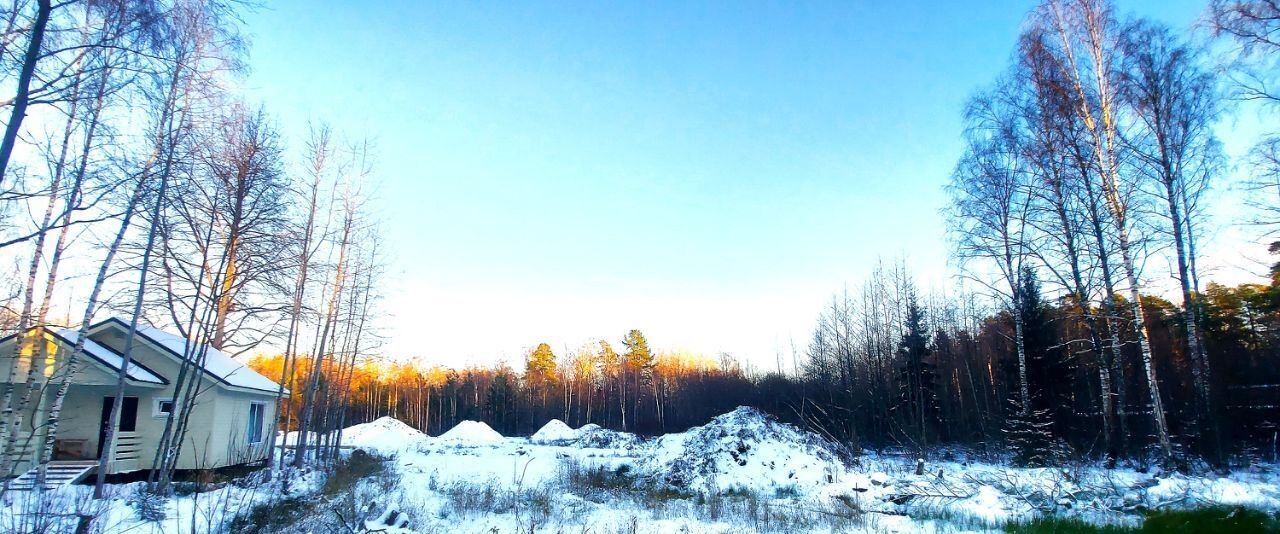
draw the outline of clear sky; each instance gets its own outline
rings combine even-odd
[[[419,2],[393,1],[334,3],[276,1],[245,17],[253,42],[247,93],[277,117],[293,151],[299,152],[307,120],[324,120],[345,136],[373,138],[377,148],[376,212],[382,222],[391,261],[384,304],[387,353],[459,365],[518,359],[525,348],[545,340],[559,351],[597,336],[615,342],[630,328],[641,328],[657,347],[733,354],[772,367],[776,352],[804,346],[815,317],[834,292],[858,285],[878,257],[904,256],[924,285],[937,285],[947,276],[941,190],[960,151],[960,112],[965,99],[1004,68],[1029,2]],[[1184,28],[1201,12],[1205,1],[1120,1],[1119,6]]]

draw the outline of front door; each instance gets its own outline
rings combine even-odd
[[[135,431],[137,418],[138,397],[125,396],[122,403],[122,412],[118,422],[117,432],[130,432]],[[111,413],[116,397],[109,396],[103,398],[101,409],[100,424],[96,457],[101,458]]]

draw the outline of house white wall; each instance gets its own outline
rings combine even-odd
[[[250,446],[247,441],[250,403],[264,403],[264,426],[269,427],[276,415],[277,403],[273,394],[227,386],[206,375],[201,381],[189,421],[181,455],[177,463],[177,469],[198,469],[257,462],[266,458],[266,443]],[[143,338],[137,338],[133,348],[134,358],[141,364],[168,380],[170,384],[150,395],[145,406],[140,398],[139,411],[139,432],[143,432],[143,411],[147,413],[148,427],[145,433],[154,436],[157,443],[163,431],[164,417],[150,417],[152,404],[156,398],[172,398],[175,383],[181,367],[180,363]],[[123,351],[127,332],[114,328],[107,328],[89,335],[91,339],[118,351]],[[149,451],[143,469],[150,467],[155,447],[149,447]]]
[[[276,415],[277,402],[273,393],[232,387],[207,376],[202,380],[189,420],[182,453],[176,465],[177,469],[202,469],[257,462],[266,458],[266,436]],[[139,337],[133,346],[133,359],[168,381],[165,386],[130,382],[124,396],[139,397],[135,432],[120,432],[116,458],[128,458],[112,464],[112,473],[118,473],[151,468],[167,418],[155,410],[157,399],[173,399],[180,364],[177,360]],[[103,397],[114,396],[116,379],[115,372],[82,356],[66,398],[58,431],[58,439],[86,439],[85,452],[92,457],[97,450]],[[108,322],[90,335],[91,339],[119,352],[123,350],[126,333]],[[51,348],[57,361],[64,361],[71,348],[55,343],[46,343],[33,352],[27,360],[43,366],[54,362],[47,355]],[[248,444],[248,421],[252,403],[263,404],[262,443]],[[17,437],[24,440],[44,419],[54,392],[46,391],[41,406],[29,409],[37,421],[24,420],[24,431]],[[5,386],[15,361],[12,357],[0,357],[0,388]],[[24,461],[16,472],[29,468],[34,457],[35,448],[23,452]],[[16,338],[0,343],[0,356],[12,354]],[[19,381],[24,380],[28,363],[18,359]],[[27,385],[19,383],[16,391],[24,391]],[[37,436],[33,443],[40,443],[42,436]]]

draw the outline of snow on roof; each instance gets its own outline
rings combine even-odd
[[[203,367],[206,372],[228,385],[276,394],[280,387],[277,383],[255,371],[223,352],[205,344],[190,342],[181,336],[152,327],[139,325],[137,330],[139,335],[180,358],[189,351],[194,360],[199,360],[203,353],[204,362]],[[114,320],[123,323],[119,319]],[[284,393],[288,393],[287,388]]]
[[[84,339],[83,352],[115,371],[118,372],[123,362],[123,356],[91,339]],[[127,375],[130,379],[137,381],[158,384],[166,384],[165,380],[136,362],[131,361],[128,366]],[[79,338],[79,330],[64,329],[56,332],[55,336],[60,338],[64,342],[73,346]]]

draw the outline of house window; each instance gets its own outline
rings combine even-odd
[[[249,445],[258,444],[262,442],[265,410],[265,403],[254,402],[250,404],[247,434]]]
[[[153,417],[166,417],[173,412],[174,402],[172,398],[157,398],[153,400]]]

